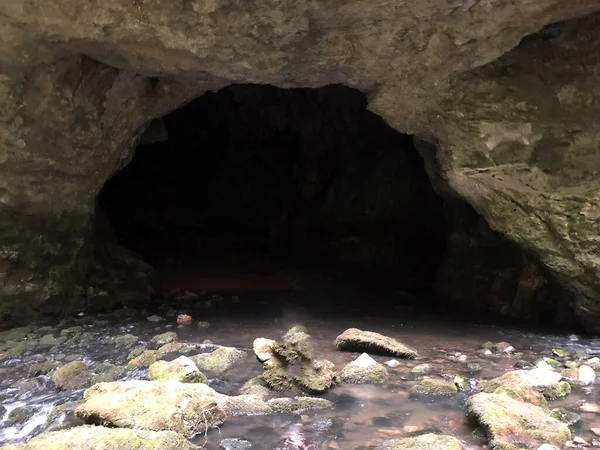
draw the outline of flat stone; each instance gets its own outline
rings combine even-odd
[[[189,437],[222,424],[225,420],[226,414],[217,404],[218,394],[204,383],[182,383],[174,381],[126,381],[124,382],[100,383],[86,390],[84,394],[85,403],[77,408],[76,415],[87,423],[120,428],[131,428],[158,431],[168,430],[177,432]]]
[[[478,393],[467,400],[466,407],[468,415],[477,421],[485,430],[492,448],[501,450],[536,449],[544,443],[561,446],[567,441],[571,439],[571,433],[567,425],[556,419],[552,418],[547,410],[529,403],[516,400],[508,396],[498,394]],[[519,437],[518,446],[514,440],[515,436]]]

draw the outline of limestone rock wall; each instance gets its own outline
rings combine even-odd
[[[583,319],[600,315],[597,227],[598,207],[594,173],[596,138],[592,117],[598,110],[598,98],[594,93],[598,74],[593,47],[598,42],[593,20],[588,28],[578,25],[558,44],[522,46],[500,61],[477,70],[515,47],[522,37],[537,31],[548,23],[584,16],[600,9],[600,0],[523,0],[511,2],[488,0],[321,1],[149,0],[5,0],[0,3],[0,275],[1,315],[11,314],[16,303],[36,308],[63,293],[86,241],[94,199],[103,182],[130,158],[132,146],[146,123],[207,90],[238,82],[310,87],[339,82],[369,92],[371,108],[399,130],[439,142],[441,167],[454,191],[466,199],[498,230],[529,250],[579,295],[577,307]]]

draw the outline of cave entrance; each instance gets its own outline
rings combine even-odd
[[[216,92],[210,92],[154,122],[142,136],[131,163],[106,183],[99,196],[99,209],[109,221],[119,244],[136,252],[164,274],[198,274],[203,281],[195,288],[211,287],[206,276],[225,277],[222,288],[236,287],[235,275],[251,284],[252,275],[276,286],[284,278],[271,277],[289,271],[340,280],[375,292],[379,288],[388,292],[424,289],[435,277],[447,234],[443,202],[435,193],[411,138],[394,130],[378,116],[368,111],[366,98],[361,92],[338,84],[315,89],[284,89],[263,85],[233,85]]]

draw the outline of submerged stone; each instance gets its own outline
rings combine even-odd
[[[277,398],[269,400],[267,403],[275,412],[286,413],[292,413],[299,414],[306,411],[311,410],[325,409],[333,406],[332,402],[326,399],[310,397],[296,397],[294,398]]]
[[[345,331],[336,338],[334,344],[338,349],[348,351],[358,351],[408,358],[414,358],[418,356],[417,351],[411,347],[393,338],[385,336],[375,332],[365,331],[355,328],[350,328]]]
[[[432,366],[427,363],[423,363],[425,364],[420,364],[416,366],[411,369],[411,374],[416,375],[423,375],[431,372],[432,370]]]
[[[43,433],[24,444],[15,444],[1,447],[5,450],[96,450],[100,449],[121,450],[192,450],[198,448],[181,435],[170,431],[162,431],[158,432],[117,428],[108,428],[100,426],[81,426],[66,430]]]
[[[457,393],[458,389],[454,382],[443,378],[426,376],[416,385],[411,388],[411,393],[434,395],[449,395]]]
[[[340,374],[342,381],[352,383],[362,384],[369,383],[383,383],[389,376],[387,369],[383,365],[378,363],[366,353],[362,353],[358,358],[347,365],[343,368]]]
[[[459,440],[452,436],[429,433],[415,437],[400,439],[389,440],[383,447],[384,450],[463,450],[464,448]]]
[[[22,406],[21,407],[17,407],[10,411],[8,415],[7,420],[10,425],[19,425],[24,423],[28,420],[33,416],[33,411],[26,407]]]
[[[48,360],[39,363],[33,364],[30,368],[28,372],[28,377],[36,377],[41,375],[45,375],[57,368],[61,365],[58,361]]]
[[[189,357],[196,364],[199,369],[213,372],[217,374],[221,374],[229,369],[237,362],[243,359],[247,356],[247,353],[232,347],[221,347],[208,354],[201,354]]]
[[[87,423],[112,427],[141,429],[157,431],[169,430],[177,432],[189,437],[222,424],[226,418],[226,414],[217,404],[218,394],[204,383],[182,383],[174,381],[127,381],[97,384],[85,391],[84,396],[85,403],[76,409],[76,415]]]
[[[571,433],[567,425],[551,417],[547,410],[526,402],[519,401],[505,395],[483,393],[478,393],[467,400],[466,407],[468,415],[483,427],[493,449],[503,450],[536,449],[541,445],[545,443],[561,446],[567,441],[571,439]]]
[[[170,380],[177,381],[184,383],[206,383],[208,378],[201,372],[193,361],[189,358],[183,355],[170,362],[164,361],[157,361],[150,365],[149,370],[149,376],[152,381],[166,381]]]

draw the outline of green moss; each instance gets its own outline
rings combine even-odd
[[[412,387],[411,392],[418,394],[437,395],[449,395],[457,393],[458,389],[456,385],[450,380],[440,378],[424,377],[418,384]]]
[[[59,389],[63,390],[78,389],[89,385],[91,380],[91,373],[86,363],[82,361],[73,361],[57,369],[52,376],[52,380]]]
[[[554,386],[550,389],[545,392],[544,395],[547,399],[551,400],[555,400],[566,396],[571,393],[571,386],[568,382],[564,381],[560,381]]]
[[[166,344],[176,341],[178,337],[176,333],[174,332],[166,332],[155,336],[151,339],[149,345],[150,343],[153,347],[151,348],[158,348]]]
[[[148,367],[159,359],[161,355],[157,351],[149,350],[144,350],[138,357],[134,358],[128,362],[128,367]]]
[[[560,357],[566,357],[570,354],[569,353],[568,351],[556,348],[554,349],[552,349],[552,353],[557,356]]]
[[[264,371],[263,376],[264,381],[270,389],[277,392],[286,390],[290,389],[294,386],[288,376],[286,371],[283,367],[277,366],[276,367],[272,367]]]

